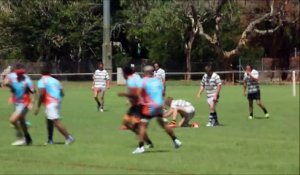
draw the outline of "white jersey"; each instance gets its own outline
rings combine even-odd
[[[160,69],[154,71],[154,77],[156,77],[160,79],[164,82],[166,75],[165,77],[165,72],[162,68],[158,68]]]
[[[102,71],[98,69],[97,69],[94,74],[93,77],[94,83],[94,87],[99,88],[107,87],[106,86],[106,81],[109,80],[109,75],[107,71],[106,70],[102,70]]]
[[[214,73],[210,76],[209,77],[206,73],[203,77],[201,83],[202,87],[203,85],[206,91],[208,99],[209,98],[213,97],[217,92],[217,87],[222,84],[221,80],[218,74]]]
[[[259,85],[258,81],[254,80],[249,76],[251,75],[247,75],[245,72],[244,77],[244,81],[246,81],[247,85],[248,93],[250,94],[255,93],[259,91]],[[251,73],[250,73],[253,77],[257,79],[259,78],[259,74],[257,70],[252,69]]]
[[[191,103],[181,99],[177,99],[179,100],[172,100],[170,107],[174,109],[183,109],[184,111],[185,112],[190,113],[195,111],[195,110]]]

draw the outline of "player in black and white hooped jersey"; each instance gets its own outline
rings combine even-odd
[[[256,100],[257,105],[264,111],[266,119],[267,118],[269,117],[269,114],[267,110],[261,101],[259,84],[258,79],[259,81],[259,73],[257,70],[253,69],[251,65],[247,64],[249,65],[246,65],[244,76],[244,83],[243,88],[244,96],[248,95],[247,96],[249,104],[249,110],[250,116],[249,114],[249,119],[253,119],[253,100]],[[247,88],[248,92],[246,94],[246,90]]]
[[[209,121],[206,126],[210,127],[213,126],[218,126],[219,124],[218,118],[216,110],[216,106],[218,101],[221,88],[222,82],[218,74],[214,72],[213,73],[212,65],[209,65],[205,66],[205,68],[206,73],[204,75],[201,82],[199,90],[197,94],[197,98],[201,98],[200,97],[205,88],[207,95],[207,101],[209,106],[210,112],[209,117]]]
[[[104,108],[104,98],[106,89],[109,89],[110,87],[110,78],[108,73],[104,68],[104,66],[102,62],[100,64],[99,62],[98,68],[95,72],[93,76],[93,87],[92,87],[94,95],[94,98],[97,104],[97,109],[103,112]],[[101,94],[100,100],[99,101],[98,95]]]

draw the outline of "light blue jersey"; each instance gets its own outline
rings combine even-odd
[[[143,109],[143,114],[151,116],[161,114],[164,101],[163,95],[164,87],[162,82],[160,79],[153,77],[146,77],[144,78],[143,79],[143,84],[142,95],[144,108]]]
[[[42,76],[42,77],[38,82],[38,89],[44,89],[45,91],[45,96],[44,103],[46,106],[52,103],[58,103],[62,100],[62,96],[61,93],[62,87],[59,81],[56,79],[50,76]]]

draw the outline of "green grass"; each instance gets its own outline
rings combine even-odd
[[[167,92],[169,96],[185,99],[193,103],[197,111],[194,120],[200,123],[200,128],[196,129],[190,128],[186,129],[178,128],[174,130],[183,143],[183,148],[175,150],[171,141],[163,131],[158,126],[154,120],[150,123],[149,133],[155,145],[155,149],[147,150],[146,154],[136,155],[131,154],[137,143],[135,136],[130,131],[122,131],[118,129],[121,123],[122,116],[127,110],[125,99],[117,97],[116,92],[125,91],[125,87],[115,86],[107,92],[106,101],[106,111],[102,113],[97,112],[95,103],[92,98],[90,83],[63,83],[66,93],[62,108],[63,123],[76,138],[76,142],[69,146],[58,144],[51,146],[42,146],[46,140],[45,120],[43,111],[37,116],[33,116],[32,110],[27,116],[33,125],[30,129],[34,144],[27,147],[14,147],[9,144],[14,141],[14,130],[9,126],[8,119],[13,110],[12,106],[6,104],[9,93],[7,89],[0,89],[0,174],[299,174],[299,96],[291,97],[291,86],[262,86],[262,99],[270,113],[270,119],[262,119],[264,113],[255,106],[255,112],[256,119],[248,120],[248,113],[247,100],[242,94],[242,86],[223,86],[218,112],[223,127],[209,128],[205,127],[207,120],[208,110],[204,94],[200,100],[196,100],[195,95],[198,89],[195,84],[187,86],[182,83],[172,83],[168,87]],[[63,142],[64,138],[55,130],[55,142]]]

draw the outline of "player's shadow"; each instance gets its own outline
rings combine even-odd
[[[166,153],[171,151],[168,150],[148,150],[150,149],[147,150],[143,153]]]
[[[270,119],[266,117],[256,116],[255,115],[254,119]]]
[[[58,145],[65,145],[65,142],[55,142],[52,144],[44,144],[46,143],[42,144],[34,144],[30,146],[39,147],[51,146]]]

